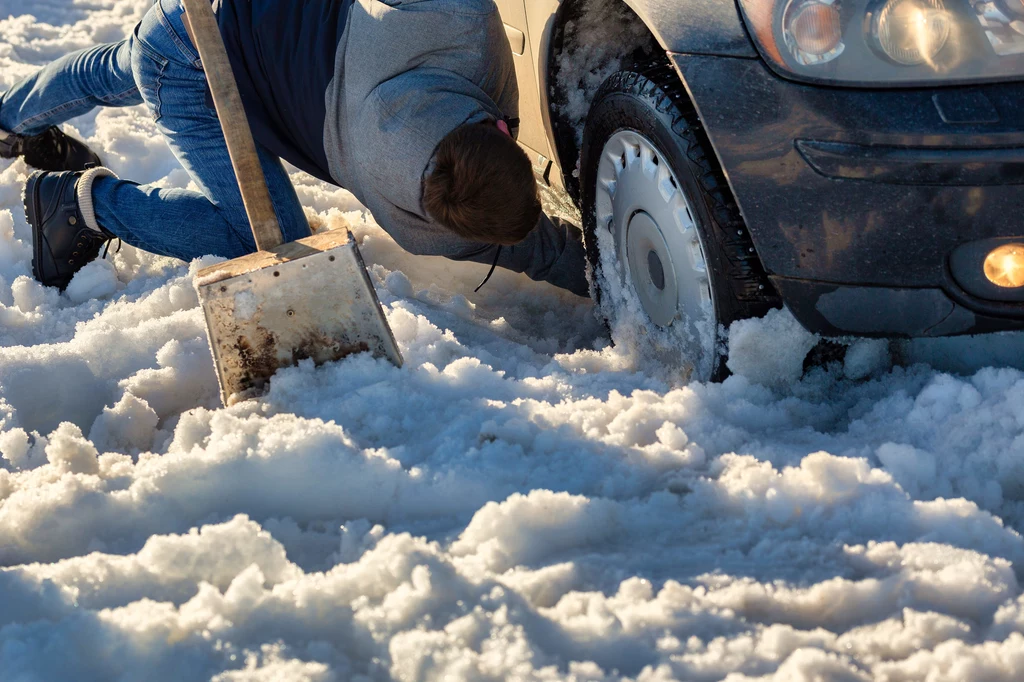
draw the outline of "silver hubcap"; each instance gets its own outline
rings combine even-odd
[[[626,130],[614,134],[605,145],[598,168],[595,209],[598,227],[606,229],[613,235],[616,252],[615,263],[623,283],[630,282],[648,316],[659,327],[670,327],[682,319],[691,328],[690,339],[701,338],[696,324],[714,312],[705,256],[688,202],[674,173],[665,157],[652,142],[636,132]]]

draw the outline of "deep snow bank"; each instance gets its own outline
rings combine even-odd
[[[351,222],[356,232],[408,365],[402,371],[363,356],[317,370],[306,365],[280,373],[266,399],[221,410],[192,280],[197,267],[126,249],[86,270],[63,297],[30,279],[30,237],[19,205],[25,166],[4,163],[0,173],[0,680],[600,679],[1015,680],[1024,668],[1024,597],[1016,568],[1024,555],[1024,389],[1020,336],[908,344],[902,355],[931,362],[892,369],[878,342],[859,342],[841,366],[800,378],[803,349],[814,343],[784,312],[733,329],[734,377],[721,385],[667,386],[659,373],[607,347],[588,303],[503,272],[478,294],[469,293],[487,268],[408,257],[361,213],[351,197],[296,174],[300,195],[320,223]],[[144,0],[38,1],[25,16],[22,3],[0,0],[1,30],[0,82],[7,84],[50,57],[125,33],[149,4]],[[187,182],[141,109],[102,112],[74,123],[122,177],[183,187]]]

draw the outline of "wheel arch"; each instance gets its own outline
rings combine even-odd
[[[649,28],[666,51],[701,54],[712,54],[739,57],[756,57],[757,53],[741,18],[736,0],[623,0]]]
[[[575,34],[566,28],[600,6],[615,5],[627,9],[633,20],[644,27],[652,42],[660,51],[756,58],[757,52],[744,26],[735,0],[561,0],[557,9],[545,27],[537,59],[538,82],[543,93],[542,107],[550,143],[567,192],[578,207],[580,198],[578,180],[574,173],[580,150],[579,122],[570,120],[564,113],[565,93],[560,91],[559,71],[562,58],[578,47]],[[619,54],[623,58],[629,58],[631,54]]]

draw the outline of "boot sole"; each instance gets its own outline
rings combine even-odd
[[[36,171],[30,175],[26,184],[23,200],[23,204],[27,221],[32,230],[33,252],[32,269],[33,275],[37,281],[42,282],[42,276],[38,269],[38,264],[42,259],[42,236],[38,227],[38,219],[41,209],[38,205],[38,195],[35,191],[36,186],[43,173]]]

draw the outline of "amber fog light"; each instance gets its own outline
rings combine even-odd
[[[984,261],[984,272],[987,279],[997,286],[1005,288],[1013,288],[1024,287],[1024,244],[1005,244],[991,251]]]

